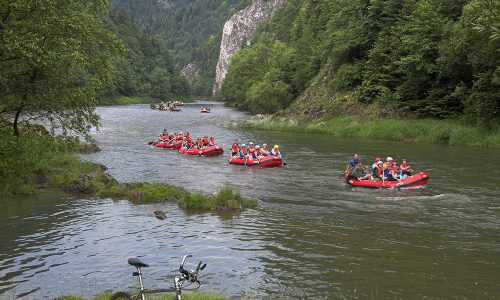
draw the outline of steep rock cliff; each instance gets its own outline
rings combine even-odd
[[[215,95],[220,89],[228,70],[230,57],[240,50],[244,43],[250,45],[253,35],[254,34],[258,23],[266,20],[272,15],[274,11],[282,6],[287,0],[253,0],[251,5],[240,11],[231,17],[224,25],[220,49],[219,59],[216,68],[216,76],[213,88],[213,94]]]

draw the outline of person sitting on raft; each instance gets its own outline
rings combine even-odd
[[[203,146],[205,147],[209,146],[209,140],[208,136],[204,136],[203,141]]]
[[[187,148],[188,146],[188,142],[186,138],[184,137],[182,141],[181,146],[183,148]]]
[[[242,144],[239,151],[240,159],[244,159],[242,158],[248,159],[248,150],[245,144]]]
[[[237,140],[236,139],[232,146],[231,151],[231,157],[233,157],[239,154],[239,141]]]
[[[213,136],[211,136],[209,140],[209,146],[215,146],[215,140]]]
[[[256,145],[255,148],[255,149],[252,156],[253,159],[259,159],[261,156],[261,152],[260,145]]]
[[[404,177],[404,175],[409,176],[413,173],[413,170],[407,164],[407,160],[405,159],[403,159],[401,165],[400,164],[401,173]]]
[[[348,180],[352,179],[363,180],[371,178],[371,174],[367,174],[366,168],[362,165],[361,161],[357,160],[355,165],[352,167],[350,169],[348,173],[347,178]]]
[[[204,144],[201,138],[202,137],[198,137],[196,142],[196,146],[198,149],[202,149],[204,146]]]
[[[382,180],[383,166],[383,162],[379,159],[380,160],[373,164],[375,167],[372,166],[372,180],[376,180],[378,179]]]
[[[267,148],[267,144],[264,143],[262,146],[262,148],[260,150],[261,156],[265,157],[269,155],[270,153],[268,149]]]
[[[253,155],[253,153],[255,150],[253,142],[250,142],[248,148],[248,153],[251,158]]]
[[[276,156],[281,157],[281,154],[279,150],[279,145],[274,145],[274,146],[270,153],[272,156]]]

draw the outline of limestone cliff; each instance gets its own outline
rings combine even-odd
[[[224,25],[220,49],[219,59],[216,68],[216,76],[213,88],[213,94],[215,95],[220,89],[228,70],[230,57],[240,50],[244,43],[248,45],[250,44],[256,29],[258,23],[268,19],[272,15],[274,11],[282,6],[286,0],[253,0],[251,5],[240,11],[231,17]]]

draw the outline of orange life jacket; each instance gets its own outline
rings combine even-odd
[[[239,151],[239,147],[237,143],[234,143],[232,146],[232,153],[237,153]]]
[[[198,139],[197,142],[198,148],[202,148],[203,144],[202,140],[200,139]]]
[[[253,145],[249,145],[251,146],[248,146],[248,148],[250,152],[251,153],[255,151],[253,150],[255,150]]]
[[[209,145],[214,146],[215,145],[215,141],[214,137],[210,137]]]
[[[245,155],[249,152],[247,152],[247,148],[246,147],[242,147],[241,149],[244,155]]]

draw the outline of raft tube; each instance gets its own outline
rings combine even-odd
[[[237,165],[252,166],[258,166],[259,168],[272,167],[278,167],[282,165],[282,158],[277,156],[266,156],[268,157],[263,157],[259,159],[249,159],[245,160],[238,157],[230,157],[227,161],[231,164]]]
[[[200,109],[200,112],[203,113],[210,113],[210,110],[206,109],[207,108],[204,108]]]
[[[400,181],[376,180],[366,179],[368,180],[349,179],[346,173],[346,180],[347,184],[357,187],[372,188],[377,189],[390,188],[394,189],[395,188],[411,188],[424,185],[429,182],[429,176],[426,172],[422,172],[417,174],[410,176]]]
[[[183,147],[179,149],[179,153],[184,154],[191,155],[208,156],[206,157],[213,156],[222,155],[223,153],[223,148],[220,146],[214,145],[216,146],[210,146],[204,147],[201,149],[191,149],[187,150],[187,148]]]

